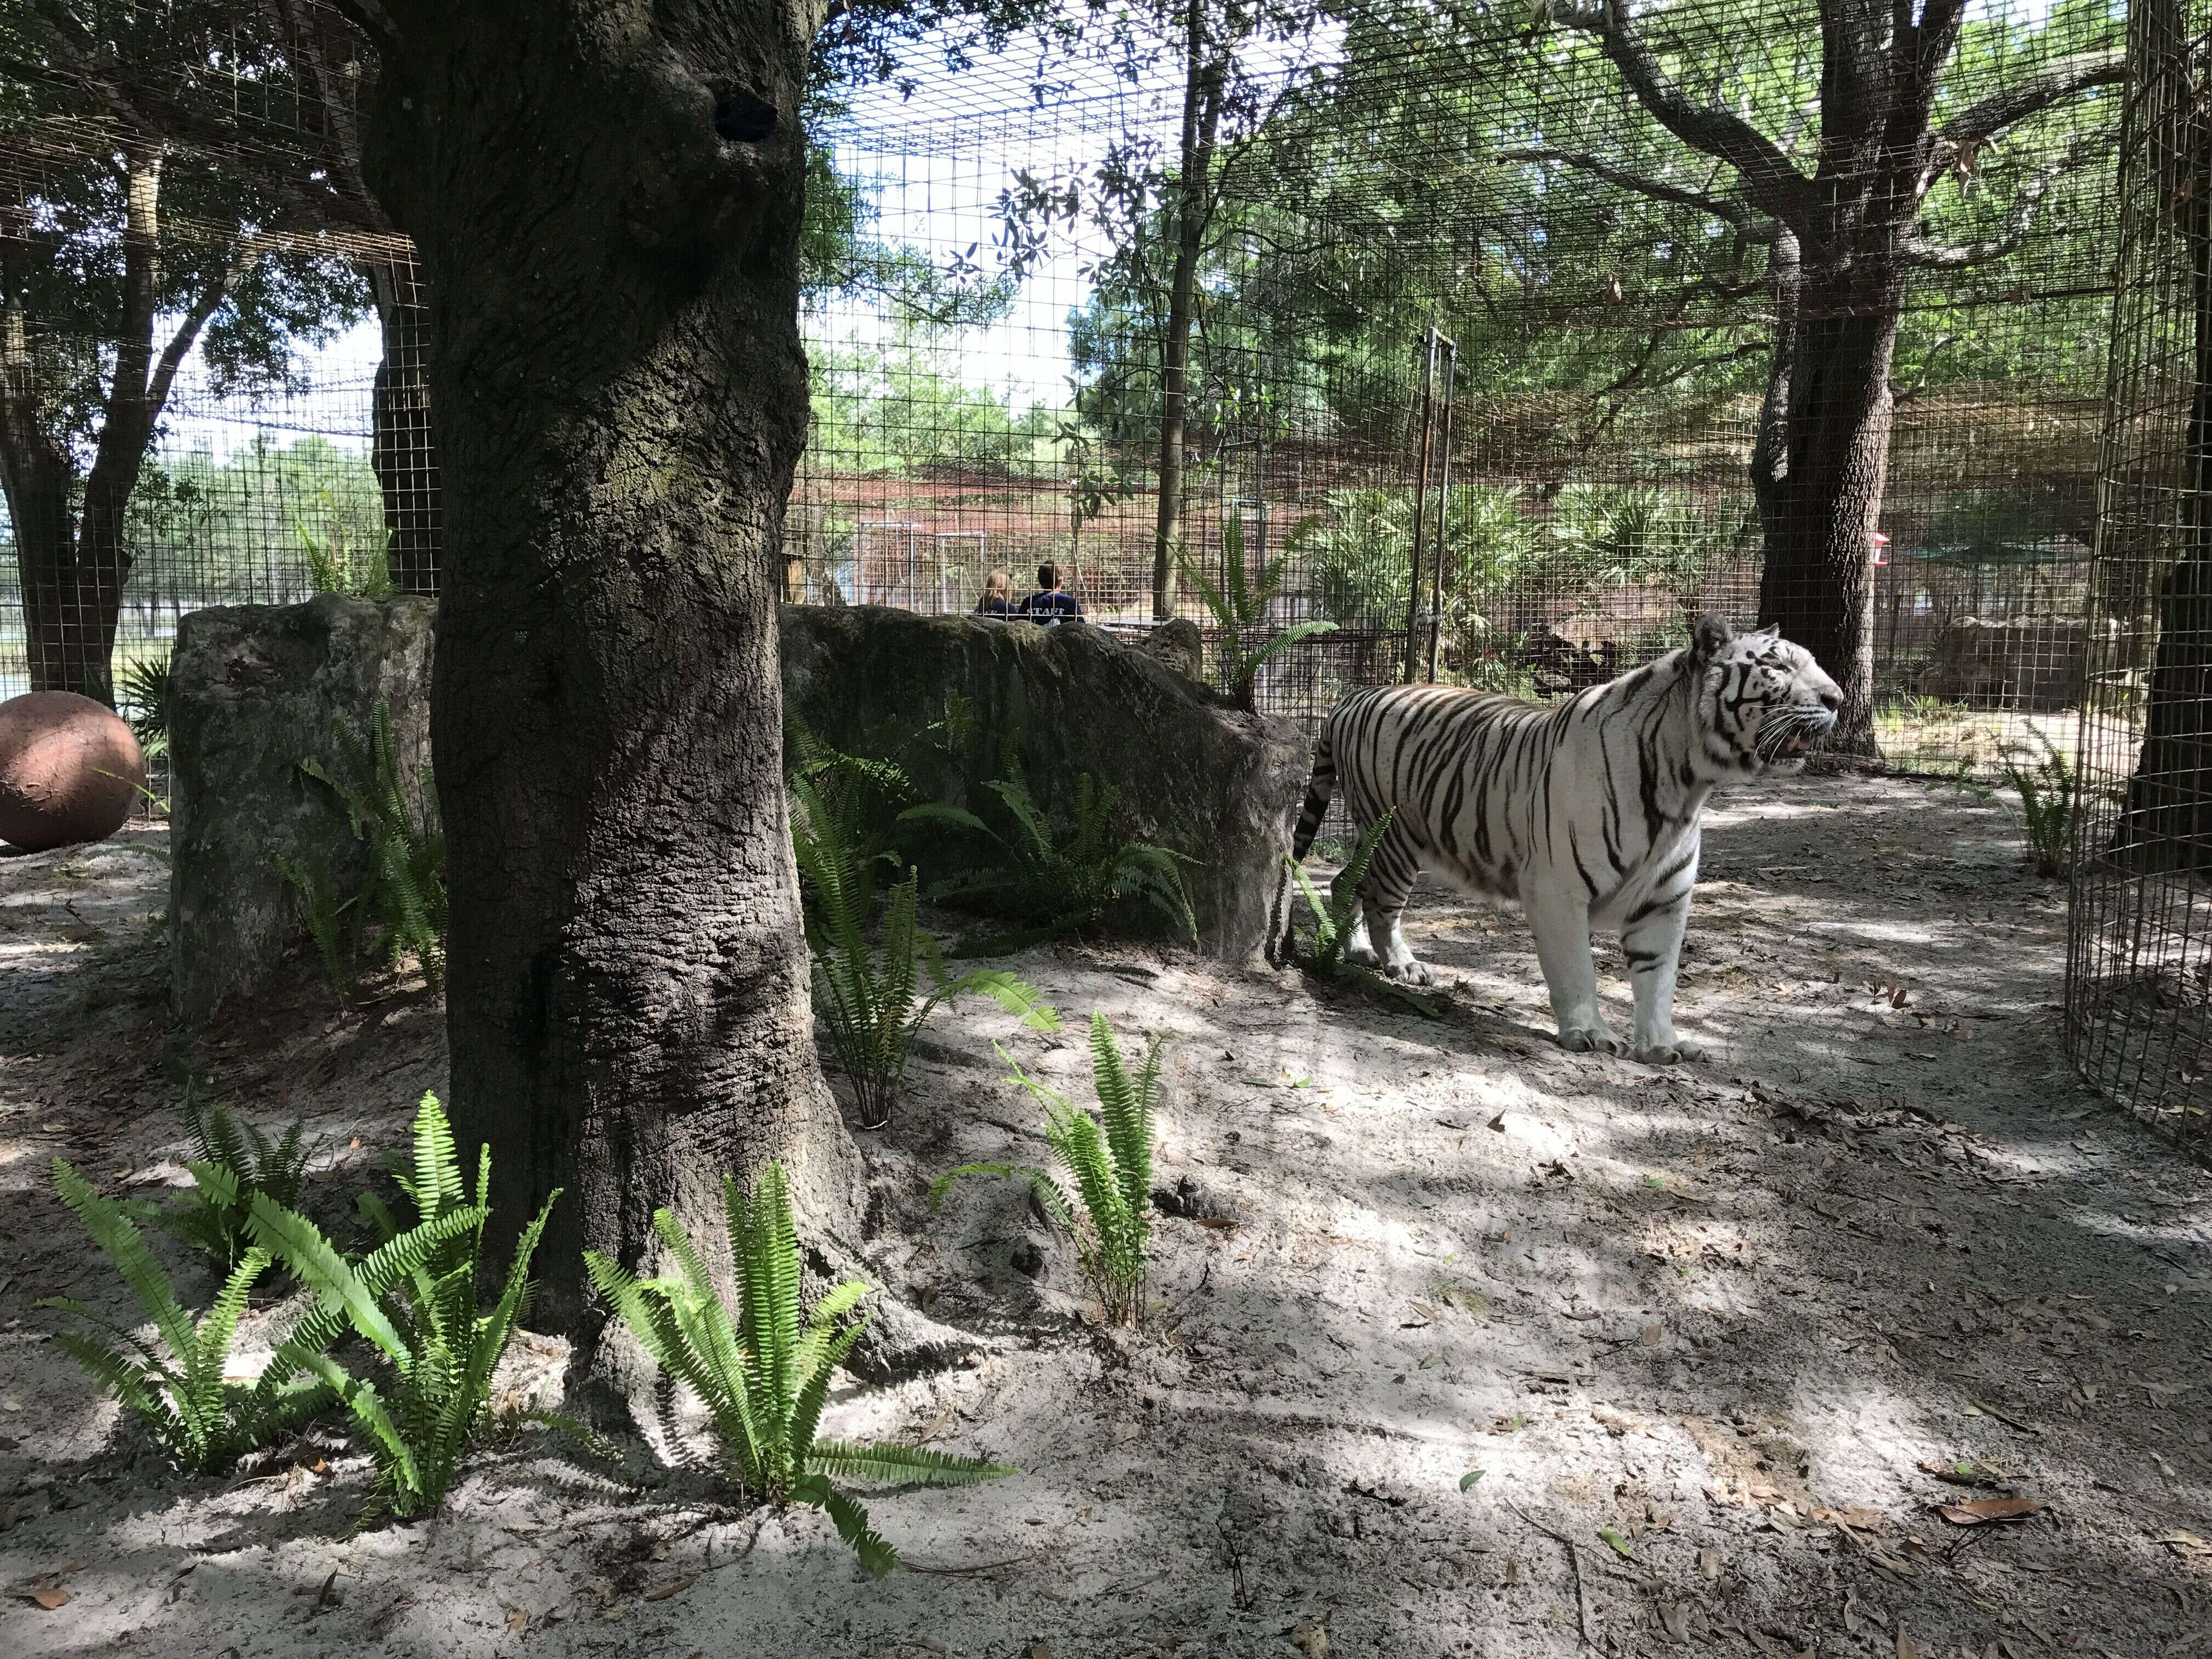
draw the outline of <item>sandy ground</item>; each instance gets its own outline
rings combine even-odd
[[[1293,974],[1233,974],[1144,951],[1061,951],[1023,960],[1066,1011],[1175,1038],[1158,1172],[1217,1214],[1159,1218],[1152,1329],[1111,1340],[1088,1324],[1072,1255],[1008,1186],[971,1182],[931,1215],[927,1177],[964,1158],[1041,1157],[1033,1106],[1004,1079],[993,1036],[1085,1098],[1080,1037],[1021,1035],[995,1010],[934,1024],[896,1127],[865,1141],[883,1217],[881,1280],[978,1340],[971,1364],[837,1399],[835,1430],[901,1435],[1019,1463],[1021,1476],[963,1492],[889,1493],[871,1506],[912,1569],[870,1584],[817,1515],[715,1510],[685,1486],[589,1475],[529,1436],[488,1449],[441,1521],[349,1532],[367,1477],[338,1444],[304,1445],[223,1482],[170,1474],[46,1343],[34,1297],[65,1291],[119,1309],[119,1288],[44,1185],[57,1152],[115,1189],[180,1180],[171,1077],[192,1066],[265,1121],[303,1115],[319,1143],[315,1202],[334,1210],[397,1141],[410,1102],[444,1066],[435,1001],[398,983],[338,1012],[312,977],[222,1030],[174,1034],[164,1024],[153,830],[98,850],[0,863],[0,1650],[12,1656],[395,1654],[1274,1655],[1322,1654],[2212,1655],[2212,1177],[2078,1087],[2058,1054],[2063,896],[2023,874],[2010,821],[1987,801],[1898,781],[1802,781],[1717,809],[1685,967],[1685,1027],[1718,1047],[1713,1062],[1667,1073],[1553,1048],[1533,955],[1517,918],[1422,898],[1413,939],[1460,981],[1441,1024],[1314,989]],[[1961,1528],[1939,1510],[2004,1492],[2040,1502],[2028,1519]]]

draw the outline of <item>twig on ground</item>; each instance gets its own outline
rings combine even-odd
[[[1567,1551],[1576,1592],[1578,1626],[1581,1640],[1586,1645],[1594,1645],[1589,1627],[1588,1601],[1578,1546],[1571,1538],[1534,1519],[1509,1499],[1505,1504],[1528,1526],[1550,1538]]]

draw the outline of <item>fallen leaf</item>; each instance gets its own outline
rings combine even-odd
[[[1310,1659],[1328,1659],[1329,1647],[1326,1627],[1317,1621],[1305,1620],[1294,1626],[1288,1633],[1288,1639]]]
[[[645,1599],[655,1602],[665,1601],[677,1595],[696,1582],[696,1574],[684,1577],[660,1589],[649,1593]]]
[[[1487,1127],[1492,1131],[1504,1132],[1505,1126],[1505,1113],[1502,1110],[1488,1121]]]
[[[1463,1492],[1468,1491],[1483,1477],[1485,1471],[1476,1468],[1467,1472],[1460,1478],[1459,1489]]]
[[[2154,1540],[2181,1554],[2212,1556],[2212,1543],[2202,1537],[2188,1531],[2174,1530]]]
[[[520,1608],[511,1608],[506,1613],[506,1625],[510,1632],[519,1634],[526,1632],[529,1626],[530,1616],[526,1612]]]
[[[25,1597],[48,1611],[57,1610],[70,1602],[72,1598],[70,1593],[57,1585],[34,1589],[22,1593]]]
[[[1678,1643],[1686,1640],[1688,1633],[1688,1619],[1686,1612],[1680,1604],[1668,1602],[1659,1605],[1658,1612],[1662,1626],[1669,1638]]]
[[[1663,1322],[1655,1322],[1642,1326],[1639,1334],[1640,1346],[1646,1347],[1658,1347],[1663,1341],[1665,1334]]]
[[[1922,1650],[1917,1644],[1900,1628],[1895,1635],[1895,1659],[1923,1659]]]
[[[1717,1581],[1721,1575],[1723,1565],[1721,1553],[1717,1548],[1704,1547],[1698,1552],[1698,1566],[1702,1577],[1709,1581]]]
[[[1024,1659],[1054,1659],[1052,1651],[1045,1643],[1039,1641],[1032,1644],[1024,1650]]]
[[[1609,1528],[1600,1528],[1596,1535],[1624,1559],[1632,1561],[1636,1559],[1627,1542],[1619,1533]]]
[[[2038,1500],[2014,1496],[2005,1496],[1979,1500],[1962,1504],[1938,1506],[1938,1511],[1944,1519],[1960,1526],[1972,1526],[1989,1522],[2023,1519],[2040,1510],[2045,1506]]]

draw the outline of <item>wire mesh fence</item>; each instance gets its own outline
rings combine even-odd
[[[1699,610],[1773,621],[1863,667],[1863,747],[1894,767],[1992,775],[2006,752],[2069,747],[2101,627],[2087,611],[2106,359],[2123,9],[2027,0],[1922,9],[1933,70],[1905,86],[1905,52],[1851,65],[1848,98],[1824,76],[1828,0],[1595,9],[1370,1],[1329,15],[1189,2],[936,61],[923,40],[887,82],[817,87],[804,268],[814,423],[787,516],[786,597],[966,611],[1000,574],[1018,604],[1048,563],[1091,619],[1137,627],[1179,614],[1225,636],[1203,592],[1275,579],[1237,629],[1335,624],[1268,665],[1261,706],[1313,724],[1342,689],[1407,672],[1553,697],[1671,649]],[[116,606],[116,659],[154,658],[179,609],[329,585],[313,544],[383,550],[396,586],[434,589],[440,511],[419,273],[359,189],[353,104],[374,64],[313,0],[279,0],[275,33],[201,42],[164,88],[198,124],[161,137],[163,258],[187,316],[192,276],[246,264],[276,295],[317,291],[353,331],[246,374],[241,321],[288,314],[250,283],[228,292],[178,374],[126,529],[128,574],[81,608]],[[75,271],[79,289],[119,292],[139,131],[87,64],[52,49],[56,106],[0,123],[0,257]],[[46,403],[76,463],[76,528],[117,357],[114,340],[26,276],[8,284],[8,313],[92,368]],[[1907,172],[1863,112],[1919,92],[1930,112]],[[319,229],[285,248],[256,241],[276,198],[296,222],[300,179],[314,180]],[[0,642],[0,687],[48,678],[33,622]],[[1450,395],[1435,384],[1431,331],[1453,343]]]
[[[2212,1144],[2212,892],[2205,880],[2212,845],[2212,9],[2197,0],[2144,0],[2131,22],[2132,95],[2123,140],[2117,298],[2113,312],[2110,403],[2102,465],[2103,507],[2086,614],[2089,620],[2066,1000],[2067,1047],[2085,1074],[2146,1120],[2202,1150]]]

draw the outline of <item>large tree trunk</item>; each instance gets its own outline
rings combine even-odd
[[[440,483],[426,371],[429,322],[427,298],[417,264],[408,259],[374,264],[368,270],[380,320],[383,350],[373,386],[371,461],[380,487],[387,538],[386,560],[394,592],[435,598],[438,589],[441,518]]]
[[[579,1251],[588,1245],[635,1264],[648,1254],[652,1212],[666,1205],[696,1227],[719,1215],[720,1176],[785,1162],[812,1237],[857,1225],[856,1161],[816,1064],[797,882],[786,821],[775,614],[784,507],[808,419],[807,377],[796,323],[804,143],[798,118],[817,0],[669,0],[647,11],[601,0],[489,0],[467,8],[398,3],[368,152],[371,183],[425,256],[433,306],[429,380],[445,484],[444,568],[433,698],[433,752],[449,848],[451,1102],[458,1130],[493,1151],[499,1230],[509,1237],[553,1187],[567,1188],[538,1257],[543,1313],[556,1328],[590,1330]]]
[[[1844,706],[1829,747],[1845,755],[1875,757],[1872,544],[1883,500],[1893,409],[1888,374],[1901,312],[1902,283],[1896,271],[1863,269],[1833,276],[1809,276],[1798,283],[1796,313],[1790,318],[1781,465],[1763,483],[1753,469],[1765,535],[1759,617],[1808,650],[1844,692]]]
[[[2140,869],[2201,869],[2212,863],[2212,112],[2203,91],[2202,47],[2190,38],[2178,6],[2145,4],[2131,15],[2131,54],[2136,65],[2141,106],[2136,118],[2154,122],[2143,143],[2149,178],[2130,177],[2135,188],[2157,191],[2160,229],[2175,238],[2188,258],[2193,331],[2192,388],[2179,470],[2174,561],[2160,587],[2158,637],[2150,679],[2144,736],[2112,847]]]
[[[1227,65],[1207,54],[1203,0],[1186,0],[1188,22],[1185,97],[1181,135],[1175,252],[1170,277],[1167,334],[1162,344],[1162,416],[1158,463],[1158,482],[1152,587],[1153,617],[1164,621],[1175,612],[1188,421],[1189,364],[1197,272],[1205,233],[1212,154],[1218,136]]]
[[[2144,738],[2115,838],[2115,851],[2127,851],[2137,866],[2170,869],[2202,867],[2212,860],[2212,233],[2202,193],[2189,202],[2176,227],[2188,245],[2193,272],[2194,386],[2184,440],[2174,562],[2160,588],[2158,640],[2149,685]],[[2199,160],[2199,173],[2212,172]]]

